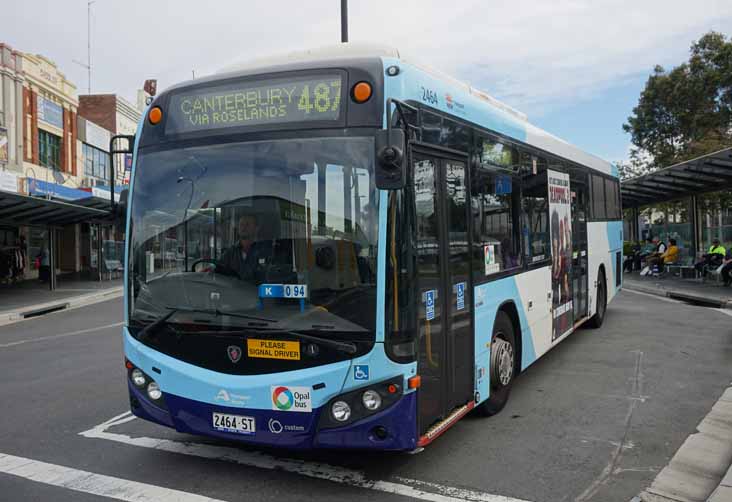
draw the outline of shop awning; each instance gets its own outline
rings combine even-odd
[[[16,225],[42,225],[61,226],[84,222],[100,223],[109,222],[111,215],[109,208],[109,200],[104,201],[106,205],[101,204],[102,200],[95,197],[88,197],[95,200],[86,202],[90,206],[79,204],[83,199],[74,203],[64,202],[0,191],[0,223]]]
[[[621,182],[621,189],[623,208],[629,208],[669,201],[703,193],[717,191],[732,188],[732,147],[664,168],[642,176],[626,180]]]

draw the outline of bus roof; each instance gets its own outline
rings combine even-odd
[[[373,58],[384,59],[397,59],[412,66],[453,89],[459,90],[469,96],[470,106],[479,109],[484,108],[499,112],[515,127],[525,131],[525,138],[513,138],[547,152],[605,173],[617,176],[617,168],[610,163],[577,147],[530,123],[527,115],[504,103],[485,92],[442,72],[407,57],[394,47],[385,45],[361,43],[345,43],[317,48],[294,51],[252,60],[224,68],[216,73],[250,73],[258,69],[277,67],[285,67],[289,65],[301,65],[305,63],[332,62],[340,60],[369,59]]]

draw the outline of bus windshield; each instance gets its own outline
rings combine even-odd
[[[130,239],[130,324],[149,325],[174,310],[177,314],[169,319],[183,330],[212,331],[259,329],[316,331],[320,337],[371,339],[375,330],[378,200],[373,177],[373,138],[350,137],[346,138],[309,138],[216,144],[140,152],[132,191]]]

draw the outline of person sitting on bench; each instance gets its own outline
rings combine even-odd
[[[714,269],[720,266],[726,255],[726,249],[720,245],[719,239],[714,238],[707,254],[702,255],[702,259],[695,264],[695,268],[704,278],[710,269]]]
[[[732,249],[729,249],[723,261],[723,266],[721,269],[720,274],[723,281],[725,287],[729,287],[732,282]]]
[[[676,239],[670,237],[668,248],[663,253],[654,255],[646,260],[647,263],[652,270],[656,264],[660,268],[666,265],[670,265],[676,263],[679,251]]]

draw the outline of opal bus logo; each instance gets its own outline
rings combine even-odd
[[[272,410],[290,412],[312,412],[311,395],[311,389],[308,387],[271,386],[272,398]]]
[[[291,391],[286,387],[281,386],[274,389],[272,397],[273,403],[276,409],[283,411],[288,411],[292,408],[293,402],[293,395]]]

